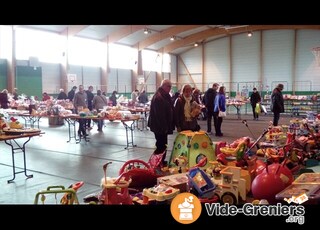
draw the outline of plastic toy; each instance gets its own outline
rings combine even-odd
[[[283,190],[274,196],[277,200],[286,201],[289,203],[295,203],[300,202],[299,197],[304,195],[305,194],[307,198],[306,203],[307,204],[319,204],[320,197],[319,188],[320,190],[320,185],[318,184],[294,184],[293,182],[293,184]],[[297,199],[298,201],[294,201]],[[289,200],[291,199],[292,201]]]
[[[296,184],[319,184],[320,186],[320,173],[304,173],[299,176],[299,177],[295,179],[293,183]]]
[[[188,169],[188,159],[184,156],[180,156],[175,159],[174,158],[174,162],[177,167],[174,167],[174,169],[177,169],[177,173],[183,173],[187,171]],[[174,174],[174,170],[172,170],[171,173],[173,172]]]
[[[283,180],[281,179],[280,166],[278,166],[277,170],[271,170],[270,171],[268,167],[265,168],[267,169],[257,176],[256,176],[251,185],[251,190],[254,198],[257,199],[266,199],[271,204],[275,203],[275,195],[281,191],[285,188],[285,184]]]
[[[288,169],[285,163],[287,161],[283,161],[281,164],[277,163],[275,163],[268,165],[268,169],[265,168],[263,171],[264,172],[268,171],[267,170],[271,173],[275,174],[278,173],[281,179],[285,185],[285,187],[289,186],[294,180],[294,178],[290,169]]]
[[[190,187],[191,185],[195,194],[196,195],[200,197],[198,198],[205,198],[210,199],[214,197],[214,191],[216,187],[216,186],[210,179],[206,173],[202,170],[198,168],[194,168],[189,171],[189,174],[187,174],[187,178],[188,176]]]
[[[234,204],[238,204],[239,202],[239,194],[243,201],[246,200],[246,180],[242,178],[241,177],[241,169],[242,168],[238,167],[229,166],[221,170],[221,179],[212,179],[217,186],[215,190],[215,194],[219,197],[219,200],[223,203]]]
[[[140,190],[140,191],[144,188],[154,186],[157,182],[157,178],[166,174],[163,170],[162,172],[163,164],[162,166],[163,159],[165,156],[166,152],[162,152],[164,153],[158,154],[153,153],[147,163],[144,161],[136,159],[127,161],[121,168],[119,171],[119,176],[126,172],[126,176],[130,177],[132,181],[131,182],[129,186],[130,188],[134,188]]]
[[[239,160],[243,159],[245,153],[247,148],[248,148],[249,144],[249,138],[241,138],[241,142],[240,140],[236,145],[232,145],[232,144],[228,147],[224,147],[220,148],[220,151],[228,157],[235,157],[229,159],[234,159]],[[219,154],[218,159],[220,159],[219,156],[220,156]]]
[[[101,194],[100,200],[103,200],[103,204],[132,204],[132,200],[129,194],[129,192],[128,188],[131,181],[130,177],[125,173],[121,174],[118,178],[110,178],[106,176],[106,174],[107,166],[113,162],[108,162],[103,166],[104,172],[104,178],[101,179],[101,185],[103,189],[102,193]]]
[[[212,142],[209,136],[203,131],[194,132],[190,131],[182,131],[177,135],[175,139],[173,149],[170,158],[169,163],[169,167],[172,168],[176,167],[179,169],[175,162],[179,157],[185,157],[187,160],[187,165],[186,167],[190,169],[196,165],[204,169],[210,166],[208,162],[216,159],[215,152],[215,147]]]
[[[174,188],[166,185],[164,184],[160,184],[151,188],[143,189],[143,202],[144,204],[148,204],[151,200],[154,200],[158,202],[167,202],[173,199],[176,195],[180,193],[179,189]]]
[[[67,205],[75,204],[79,204],[79,202],[76,193],[79,188],[83,186],[84,182],[81,181],[74,184],[71,184],[66,190],[64,186],[48,186],[46,190],[42,190],[36,194],[34,202],[34,204],[38,204],[40,195],[41,195],[41,200],[42,204],[44,204],[46,199],[47,199],[46,195],[50,194],[54,194],[56,199],[57,199],[57,194],[61,194],[64,193],[60,201],[60,204]],[[56,200],[56,204],[57,204],[57,200]]]

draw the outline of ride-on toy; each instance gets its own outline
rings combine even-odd
[[[143,190],[141,189],[146,188],[154,186],[157,182],[157,178],[161,176],[164,176],[166,174],[162,171],[163,165],[163,158],[165,157],[166,151],[164,153],[158,154],[153,153],[149,159],[148,164],[144,161],[136,159],[127,161],[121,168],[119,171],[119,176],[126,172],[126,176],[130,177],[132,181],[131,182],[129,186],[130,188],[134,188],[138,190]]]
[[[66,190],[64,186],[48,186],[46,190],[42,190],[36,194],[34,202],[34,204],[38,204],[40,195],[41,195],[41,200],[42,204],[44,204],[46,199],[47,199],[46,195],[53,194],[55,197],[55,203],[58,204],[57,199],[57,194],[64,194],[60,200],[60,204],[64,205],[79,204],[79,202],[76,193],[79,188],[85,183],[81,181],[70,185]]]

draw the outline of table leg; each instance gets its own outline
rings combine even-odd
[[[241,120],[241,113],[240,115],[241,110],[241,106],[234,105],[234,106],[236,109],[237,115],[239,120],[240,118]]]
[[[20,173],[24,173],[27,178],[31,178],[34,176],[32,175],[28,175],[27,172],[26,160],[25,149],[25,145],[30,141],[31,137],[28,137],[28,140],[24,142],[22,146],[14,140],[6,140],[5,143],[11,147],[12,155],[12,160],[13,174],[13,178],[7,181],[9,183],[13,182],[16,176],[15,175]],[[15,154],[21,151],[23,154],[23,170],[21,171],[16,171],[15,160]],[[16,147],[14,145],[15,143]]]
[[[126,134],[127,146],[124,148],[127,149],[130,147],[131,144],[131,147],[135,147],[138,146],[134,144],[133,139],[133,133],[135,126],[134,128],[135,124],[135,121],[132,121],[130,125],[127,124],[126,121],[122,121],[122,123],[124,126],[126,130]],[[131,141],[129,141],[129,131],[131,136]]]
[[[68,124],[68,136],[69,138],[67,142],[70,142],[72,138],[74,138],[76,142],[80,142],[80,139],[77,138],[76,125],[76,120],[74,119],[69,118],[65,118],[65,120]]]

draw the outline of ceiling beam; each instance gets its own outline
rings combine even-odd
[[[201,40],[204,40],[210,37],[221,35],[227,35],[241,33],[248,31],[266,30],[285,29],[320,29],[320,25],[249,25],[246,27],[242,27],[230,29],[218,28],[214,28],[199,32],[191,35],[180,40],[175,41],[163,47],[161,49],[163,48],[163,52],[165,53],[169,53],[174,50],[179,48],[184,47]]]
[[[74,36],[75,35],[81,31],[88,27],[88,25],[73,25],[69,26],[66,26],[68,27],[61,32],[60,31],[60,35],[70,36]]]
[[[103,42],[107,42],[112,43],[116,42],[129,35],[136,32],[137,31],[144,29],[147,26],[143,25],[128,25],[108,35],[104,38],[102,40]]]
[[[173,26],[159,33],[155,32],[154,33],[154,34],[145,39],[139,43],[135,44],[139,46],[139,50],[142,50],[147,47],[155,43],[165,39],[169,38],[174,35],[190,30],[203,26],[204,25],[180,25],[176,26]]]

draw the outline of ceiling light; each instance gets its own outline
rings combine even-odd
[[[176,40],[176,37],[175,36],[171,36],[170,39],[172,41]]]
[[[197,47],[199,44],[198,43],[194,43],[194,47]]]
[[[144,29],[144,34],[151,34],[151,30],[147,28]]]
[[[248,31],[247,35],[248,37],[252,37],[253,33],[250,31]]]

